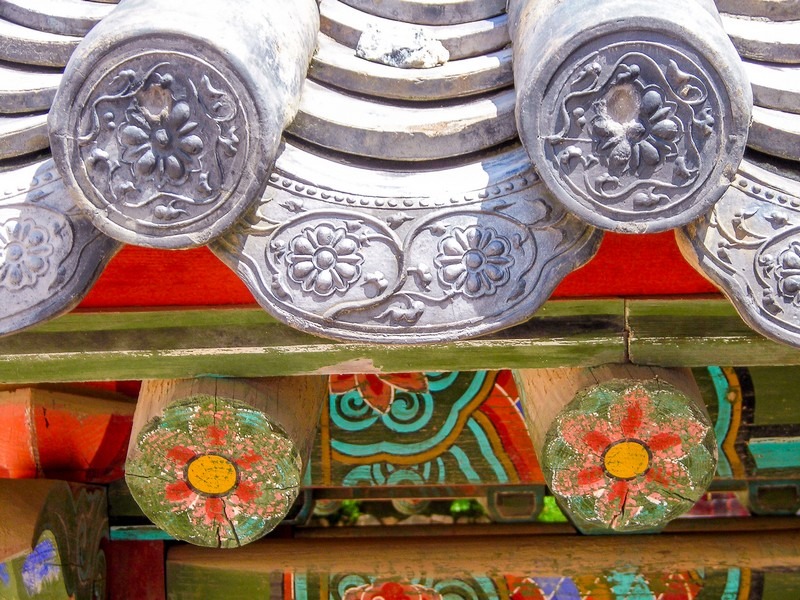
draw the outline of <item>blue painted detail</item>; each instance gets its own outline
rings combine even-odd
[[[46,585],[61,578],[61,569],[58,563],[58,553],[54,541],[48,537],[39,542],[33,550],[26,558],[22,567],[22,577],[23,583],[29,596],[33,596],[42,592]]]
[[[365,401],[358,391],[354,390],[341,395],[331,395],[329,399],[329,412],[332,423],[336,426],[347,431],[362,431],[368,429],[378,421],[379,415]]]
[[[309,460],[303,476],[303,481],[302,485],[305,487],[311,487],[313,482],[312,477],[312,462],[313,461]]]
[[[10,575],[8,570],[8,566],[5,562],[0,565],[0,583],[7,588],[10,584]]]
[[[495,584],[490,578],[484,577],[478,577],[467,579],[451,579],[431,581],[418,580],[413,583],[433,589],[442,596],[443,600],[475,600],[494,599],[498,598],[498,594]]]
[[[419,431],[429,424],[434,412],[434,399],[430,393],[416,394],[404,392],[396,394],[388,412],[380,417],[386,428],[395,433],[411,433]]]
[[[416,486],[428,484],[444,484],[446,479],[446,467],[444,462],[440,457],[433,461],[429,461],[420,465],[400,466],[384,462],[356,466],[343,477],[342,483],[347,486],[371,485],[380,486],[391,485],[395,486],[404,485]],[[467,468],[472,471],[467,458]]]
[[[444,461],[442,457],[438,457],[436,460],[438,471],[438,483],[444,483],[445,479],[446,469]]]
[[[470,463],[469,458],[465,452],[460,447],[453,445],[449,450],[450,454],[455,458],[459,468],[466,478],[469,483],[479,484],[481,481],[479,475],[474,470]]]
[[[574,582],[569,578],[545,577],[534,577],[533,580],[548,600],[582,600],[581,594]]]
[[[372,484],[374,480],[378,485],[382,485],[386,482],[379,470],[377,472],[380,478],[380,479],[376,481],[374,470],[379,466],[377,465],[361,465],[354,468],[343,477],[343,484],[347,486],[356,486],[366,484]]]
[[[425,482],[422,476],[417,471],[412,468],[395,468],[391,465],[387,465],[387,470],[390,471],[390,475],[386,478],[387,485],[394,486],[404,485],[417,486],[423,485]]]
[[[340,578],[337,585],[336,595],[333,594],[334,590],[330,590],[330,598],[343,598],[349,589],[356,588],[366,585],[370,585],[374,583],[374,578],[368,578],[361,575],[351,574]]]
[[[470,418],[467,425],[477,440],[483,456],[487,461],[497,477],[497,483],[509,483],[509,478],[504,468],[497,458],[484,430],[480,426],[474,419]]]
[[[721,597],[720,600],[736,600],[738,599],[741,583],[741,570],[734,568],[728,570],[726,585]]]
[[[610,585],[611,590],[616,597],[631,600],[650,600],[655,597],[643,575],[639,573],[615,572],[610,573],[606,578]]]
[[[111,527],[109,537],[111,541],[174,541],[175,538],[154,526],[122,526],[120,527]]]
[[[380,418],[386,427],[393,431],[402,432],[418,431],[427,423],[433,410],[434,401],[430,393],[422,394],[398,394],[390,410],[386,415],[367,417],[360,421],[351,421],[349,416],[375,414],[358,394],[349,393],[330,397],[330,415],[332,423],[338,427],[350,432],[366,430]],[[453,430],[461,412],[476,396],[485,382],[487,372],[478,372],[462,395],[453,405],[445,421],[431,437],[419,443],[413,444],[392,441],[387,439],[368,445],[346,443],[335,439],[331,439],[331,448],[345,455],[356,457],[365,457],[383,453],[399,456],[409,456],[426,452],[440,444]],[[413,404],[409,404],[407,400],[415,397]],[[414,415],[412,408],[417,411]]]
[[[755,461],[757,469],[784,469],[800,467],[800,438],[797,437],[793,438],[751,438],[747,446]]]
[[[712,380],[716,393],[718,408],[717,420],[714,427],[715,434],[718,445],[718,453],[717,476],[731,478],[733,475],[729,461],[722,448],[722,444],[730,429],[732,416],[732,407],[727,397],[730,390],[728,382],[721,368],[716,366],[709,366],[707,368]]]
[[[430,392],[439,392],[451,386],[456,381],[460,374],[457,370],[452,372],[438,373],[425,373],[425,375],[428,380],[428,387]]]
[[[293,576],[294,600],[309,600],[308,596],[307,583],[305,575],[296,572]]]

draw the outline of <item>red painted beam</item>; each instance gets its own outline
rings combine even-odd
[[[127,307],[245,305],[254,303],[253,297],[238,277],[206,248],[184,251],[167,251],[127,246],[114,258],[81,306],[85,308],[114,308]],[[607,234],[596,257],[586,266],[567,277],[556,290],[554,297],[652,296],[706,294],[717,290],[699,274],[681,257],[672,232],[653,235],[637,235]]]

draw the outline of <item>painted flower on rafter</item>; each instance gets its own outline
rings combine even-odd
[[[188,526],[188,540],[206,546],[218,546],[224,539],[226,548],[257,539],[279,522],[296,498],[302,475],[302,461],[297,449],[283,431],[266,420],[263,414],[235,401],[211,397],[201,403],[195,401],[173,403],[160,419],[151,422],[140,441],[141,450],[134,461],[130,461],[126,475],[132,490],[142,481],[152,478],[152,473],[158,473],[157,479],[163,482],[163,495],[148,495],[143,509],[160,515],[173,514],[173,522],[186,524],[177,528],[180,533]]]
[[[48,271],[49,265],[49,258],[54,252],[53,246],[50,242],[50,235],[46,229],[36,223],[32,218],[12,219],[0,224],[0,286],[15,291],[35,284],[38,278]]]
[[[552,468],[551,490],[564,501],[581,504],[581,516],[593,515],[601,523],[618,530],[636,530],[639,518],[651,513],[679,513],[690,508],[693,503],[705,490],[713,474],[716,461],[716,446],[709,443],[710,425],[675,394],[669,399],[664,396],[655,397],[643,386],[635,385],[624,389],[621,399],[604,408],[598,405],[597,396],[586,402],[586,406],[567,411],[560,419],[555,435],[548,436],[545,453]]]
[[[344,593],[343,600],[442,600],[442,596],[436,591],[419,585],[413,584],[389,581],[390,582],[377,582],[349,589]]]
[[[412,393],[423,393],[428,391],[428,380],[424,373],[394,373],[392,374],[369,374],[331,375],[329,380],[330,392],[337,395],[357,390],[366,403],[381,414],[387,414],[395,398],[397,391]]]

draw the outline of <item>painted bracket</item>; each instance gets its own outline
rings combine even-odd
[[[228,548],[241,546],[261,537],[278,525],[289,512],[299,492],[322,405],[327,396],[327,379],[320,376],[300,379],[280,378],[258,380],[218,379],[144,381],[137,407],[126,467],[126,481],[134,498],[148,518],[174,538],[202,546]]]
[[[565,512],[583,533],[627,533],[659,530],[673,519],[689,510],[708,489],[715,474],[718,453],[715,436],[699,391],[690,371],[621,365],[584,369],[563,369],[519,370],[516,374],[531,436],[547,485]]]

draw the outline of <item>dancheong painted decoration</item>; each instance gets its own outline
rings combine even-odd
[[[800,403],[800,0],[0,0],[0,600],[254,600],[797,600],[800,596]]]

